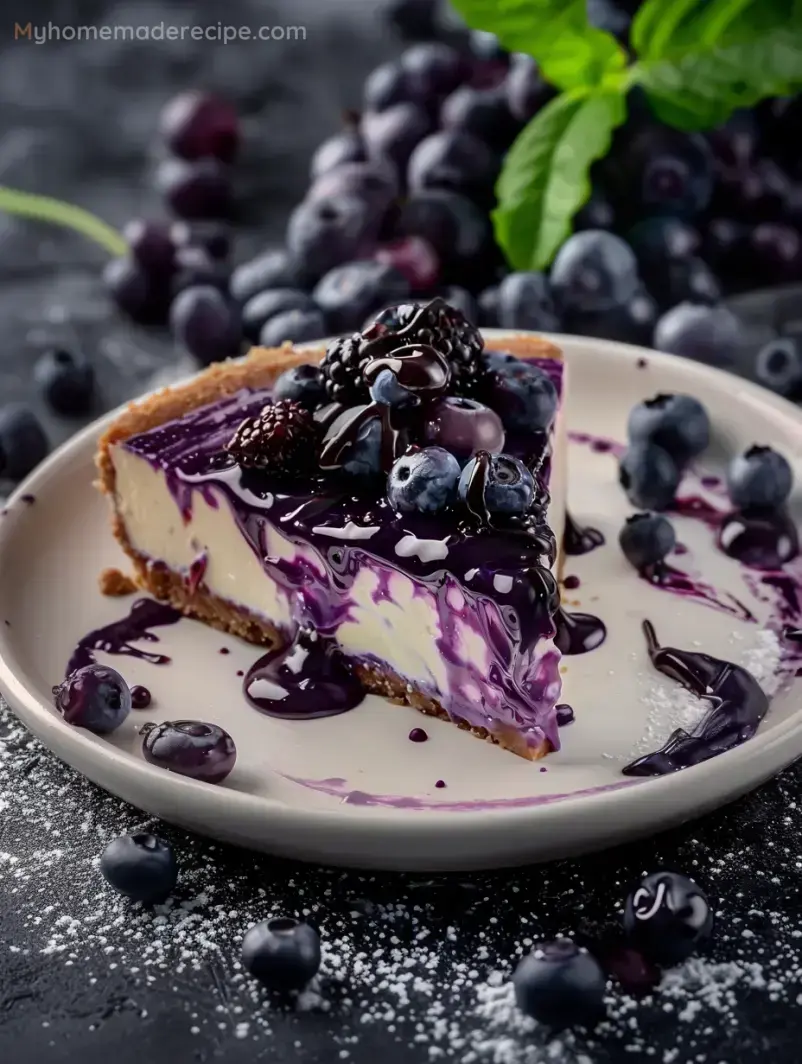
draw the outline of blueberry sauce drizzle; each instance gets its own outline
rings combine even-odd
[[[177,624],[182,615],[170,606],[152,599],[141,598],[134,602],[129,613],[126,617],[90,632],[81,639],[70,658],[65,671],[66,676],[87,665],[95,663],[95,652],[100,651],[137,658],[157,665],[168,664],[171,659],[163,654],[149,652],[130,645],[136,641],[159,642],[158,637],[150,630],[155,627]]]
[[[599,530],[592,527],[584,527],[577,524],[567,510],[565,516],[565,526],[563,540],[563,546],[566,554],[572,556],[584,555],[603,545],[605,541],[603,534]]]
[[[132,706],[134,710],[142,710],[147,708],[151,705],[152,697],[150,690],[146,687],[142,685],[134,685],[130,690]]]
[[[706,654],[660,646],[653,625],[644,619],[643,627],[650,659],[656,669],[676,681],[693,694],[710,702],[712,706],[693,733],[677,728],[663,747],[632,762],[621,771],[627,776],[658,776],[699,764],[744,742],[753,736],[769,708],[769,699],[752,674],[742,667]]]
[[[575,722],[575,712],[570,704],[562,703],[555,706],[555,709],[558,726],[563,727]]]
[[[428,739],[428,734],[423,728],[415,727],[409,733],[408,738],[411,742],[418,743],[426,742]]]
[[[697,577],[693,577],[667,562],[662,562],[656,565],[640,571],[639,575],[650,584],[683,597],[694,598],[704,605],[709,606],[746,622],[754,623],[757,619],[747,606],[734,596],[727,592],[721,594],[711,585]]]
[[[365,689],[352,671],[333,637],[323,635],[310,628],[299,627],[292,642],[287,647],[275,647],[259,658],[246,673],[242,684],[244,695],[251,706],[266,714],[287,719],[310,719],[336,715],[352,709],[364,699]]]
[[[591,614],[580,612],[567,612],[560,606],[555,615],[556,633],[554,637],[555,644],[564,656],[573,656],[583,654],[598,648],[604,641],[607,633],[606,627],[601,619]]]

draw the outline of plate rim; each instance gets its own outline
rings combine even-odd
[[[758,758],[764,761],[777,745],[785,745],[789,754],[778,768],[769,769],[764,779],[776,775],[802,754],[802,706],[768,733],[758,732],[752,739],[703,763],[662,777],[633,778],[631,786],[608,784],[592,793],[569,794],[539,805],[462,808],[364,806],[333,801],[331,808],[298,806],[282,799],[221,787],[213,787],[155,767],[78,728],[67,726],[25,680],[25,671],[16,660],[6,628],[0,626],[0,689],[17,718],[62,760],[98,761],[123,774],[139,777],[146,788],[148,780],[191,796],[200,812],[223,801],[253,812],[262,810],[280,818],[289,826],[323,828],[347,819],[351,830],[369,836],[383,826],[410,827],[423,837],[438,835],[445,828],[463,834],[487,826],[488,817],[513,829],[536,817],[545,817],[558,824],[590,808],[609,816],[628,804],[635,790],[648,802],[659,801],[680,786],[678,775],[690,785],[706,779],[705,793],[720,778],[731,783],[742,766]],[[488,341],[516,335],[541,335],[565,349],[570,363],[570,348],[601,349],[622,363],[644,358],[660,366],[679,368],[691,380],[699,377],[710,385],[775,412],[801,432],[802,413],[793,403],[723,369],[635,345],[568,334],[537,334],[520,330],[482,329]],[[23,495],[39,491],[63,466],[75,460],[128,405],[127,401],[89,424],[57,448],[10,494],[6,505],[10,509]],[[0,574],[4,547],[16,523],[11,519],[0,526]],[[298,349],[315,350],[326,344],[326,340],[297,345]],[[743,788],[712,788],[727,795],[752,788],[750,782]],[[131,401],[139,402],[164,389],[158,388]],[[348,812],[343,815],[342,804],[348,804]],[[193,374],[174,383],[192,379]]]

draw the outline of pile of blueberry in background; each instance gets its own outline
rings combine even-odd
[[[251,343],[302,342],[359,329],[367,317],[392,304],[441,294],[478,325],[565,332],[642,344],[726,367],[742,340],[742,325],[722,300],[739,292],[802,281],[802,97],[767,100],[707,134],[683,133],[657,122],[636,90],[630,94],[628,120],[615,134],[611,152],[592,169],[593,196],[574,218],[574,232],[559,249],[548,272],[510,272],[493,236],[494,185],[506,152],[522,128],[555,95],[529,56],[505,52],[491,34],[461,29],[436,0],[395,0],[387,9],[390,20],[414,43],[367,76],[360,99],[310,160],[309,186],[288,218],[284,246],[266,248],[252,260],[235,264],[231,222],[241,129],[233,106],[202,92],[186,92],[165,105],[158,134],[164,155],[154,176],[165,206],[164,220],[136,219],[123,230],[128,252],[108,262],[105,285],[121,312],[140,324],[169,327],[177,343],[203,365],[241,353]],[[83,415],[92,405],[93,369],[77,351],[53,351],[42,357],[35,374],[48,404],[60,414]],[[31,412],[14,406],[0,411],[0,443],[7,477],[18,480],[46,455],[48,443]],[[757,355],[756,378],[783,396],[802,394],[802,320],[798,337],[791,328],[773,337]],[[634,0],[592,0],[590,18],[626,43]]]

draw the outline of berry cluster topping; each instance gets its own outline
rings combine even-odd
[[[276,476],[296,474],[312,470],[317,454],[318,428],[310,412],[298,403],[285,399],[266,406],[258,416],[244,419],[226,448],[243,468],[268,470]]]

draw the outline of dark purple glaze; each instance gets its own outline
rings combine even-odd
[[[571,556],[584,555],[603,545],[605,541],[603,534],[597,529],[590,527],[583,527],[574,522],[569,512],[566,512],[563,545],[566,554]]]
[[[426,731],[420,727],[416,727],[411,730],[408,736],[409,740],[416,743],[421,743],[428,740],[428,735]]]
[[[636,362],[636,368],[641,369],[647,368],[648,364],[647,358],[639,357]]]
[[[94,652],[98,651],[134,657],[159,665],[169,663],[171,659],[165,655],[146,651],[130,645],[136,641],[159,642],[158,637],[152,633],[151,628],[174,624],[181,618],[181,613],[169,606],[155,600],[142,598],[134,602],[128,616],[91,632],[82,638],[70,658],[65,671],[66,677],[78,669],[95,662]]]
[[[33,505],[36,501],[35,495],[31,494],[24,494],[20,496],[22,502],[26,503],[28,505]]]
[[[648,620],[643,624],[650,660],[657,670],[678,682],[693,694],[710,702],[712,707],[692,733],[678,728],[662,748],[630,763],[621,771],[628,776],[652,776],[661,775],[699,764],[744,742],[754,735],[769,706],[768,698],[752,674],[742,667],[706,654],[660,646],[654,628]]]
[[[564,578],[563,585],[566,589],[571,590],[577,589],[580,585],[580,580],[578,576],[574,575],[569,575]]]
[[[190,565],[189,571],[188,589],[191,595],[196,591],[201,584],[205,575],[208,563],[208,557],[206,552],[200,552],[194,559]]]
[[[130,688],[132,707],[133,709],[140,710],[148,708],[151,704],[152,700],[152,696],[150,690],[146,687],[142,685],[136,685]]]
[[[795,524],[785,510],[771,512],[736,512],[726,517],[720,527],[717,539],[718,546],[724,553],[751,568],[776,571],[799,554],[799,538]]]
[[[560,607],[555,616],[556,632],[554,639],[556,645],[563,655],[569,656],[583,654],[595,649],[603,643],[606,637],[606,628],[602,620],[594,615],[578,612],[569,613]]]
[[[558,725],[561,727],[567,726],[575,721],[575,714],[573,708],[569,705],[565,703],[557,705],[555,708]]]
[[[435,782],[435,787],[439,789],[445,788],[447,786],[445,782],[441,779],[440,779]]]
[[[253,707],[269,715],[289,719],[309,719],[339,714],[352,709],[363,700],[365,692],[361,683],[350,669],[335,640],[310,629],[300,628],[289,647],[272,649],[258,659],[248,671],[243,681],[243,690],[248,701]]]
[[[720,593],[711,585],[699,578],[692,576],[665,562],[640,573],[641,577],[652,585],[682,597],[694,598],[704,605],[748,622],[755,622],[756,618],[748,608],[734,596],[726,592]]]
[[[676,498],[669,508],[670,512],[700,521],[714,530],[718,530],[722,521],[726,516],[726,511],[718,508],[700,496],[685,496]]]
[[[219,654],[224,655],[228,655],[230,652],[229,648],[225,647],[221,647],[218,652]]]

